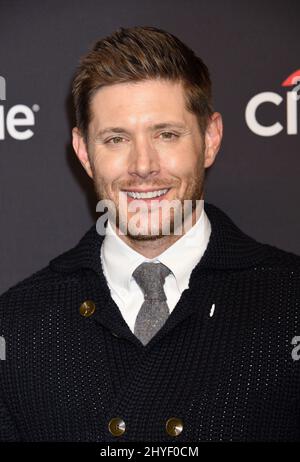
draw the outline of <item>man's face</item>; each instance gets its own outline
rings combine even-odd
[[[136,213],[128,211],[128,206],[133,199],[127,192],[148,192],[167,189],[166,193],[158,198],[149,197],[146,201],[148,218],[161,199],[169,201],[176,200],[182,204],[187,199],[194,201],[203,199],[204,169],[213,162],[217,149],[211,149],[212,142],[216,145],[216,133],[214,129],[203,138],[201,135],[196,116],[186,110],[182,84],[163,80],[147,80],[142,82],[117,84],[103,87],[96,92],[91,102],[92,119],[89,126],[89,139],[87,148],[77,131],[73,128],[73,146],[80,160],[87,172],[93,179],[96,192],[99,200],[106,199],[112,200],[117,211],[117,226],[129,236],[130,232],[125,226]],[[159,216],[159,233],[154,236],[149,233],[130,236],[134,239],[156,239],[164,234],[165,225],[162,214]],[[174,231],[174,214],[179,213],[179,209],[171,212],[171,231]]]

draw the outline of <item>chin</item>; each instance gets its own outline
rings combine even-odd
[[[164,237],[166,237],[165,236],[161,234],[155,235],[150,235],[152,234],[146,235],[142,234],[138,235],[132,235],[129,233],[127,234],[130,239],[136,241],[144,241],[142,242],[151,241],[155,241]]]

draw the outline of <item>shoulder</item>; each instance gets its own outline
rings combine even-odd
[[[280,273],[286,273],[291,275],[295,275],[296,278],[299,278],[300,274],[300,256],[292,252],[287,251],[270,244],[263,243],[259,243],[259,245],[263,246],[265,253],[265,257],[261,264],[270,269],[274,271],[278,271]]]
[[[70,274],[62,274],[52,270],[50,263],[48,265],[38,270],[10,287],[0,295],[0,330],[1,328],[1,323],[15,323],[18,319],[35,316],[42,311],[44,312],[47,308],[54,300],[61,301],[67,296],[67,289],[73,289],[75,284],[78,286],[82,280],[80,276],[80,271]]]
[[[252,273],[256,273],[256,280],[260,288],[264,288],[265,292],[269,297],[273,297],[284,300],[288,303],[293,306],[298,317],[300,308],[300,256],[292,252],[287,251],[270,244],[262,243],[256,243],[264,249],[264,258],[256,265],[252,269]]]
[[[9,297],[13,296],[17,296],[29,291],[42,290],[53,289],[56,285],[66,284],[77,281],[78,277],[71,275],[68,277],[52,270],[51,265],[51,261],[46,266],[36,271],[30,275],[18,282],[11,286],[4,292],[0,296],[0,301]]]
[[[47,265],[10,287],[5,292],[0,295],[0,319],[10,319],[33,315],[35,316],[40,313],[44,314],[47,307],[61,306],[68,298],[69,302],[73,299],[73,293],[77,291],[80,287],[83,287],[90,274],[88,264],[93,257],[97,262],[98,248],[94,243],[101,244],[97,237],[94,224],[80,240],[76,245],[64,251],[48,262]]]

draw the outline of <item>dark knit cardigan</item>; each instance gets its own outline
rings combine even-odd
[[[190,287],[184,291],[178,303],[161,329],[146,346],[142,345],[129,328],[112,298],[101,268],[100,247],[104,237],[99,235],[94,224],[75,247],[51,260],[48,266],[38,271],[9,289],[0,298],[0,334],[6,341],[6,359],[0,361],[0,441],[74,441],[119,442],[123,441],[164,442],[300,440],[300,360],[292,354],[294,337],[300,336],[300,257],[267,244],[260,243],[242,232],[222,210],[205,202],[205,209],[212,226],[212,233],[204,255],[191,274]],[[127,429],[120,437],[109,432],[108,422],[116,416],[124,420]],[[166,430],[166,421],[172,417],[181,419],[184,428],[178,436],[170,436]],[[79,308],[85,300],[92,300],[97,308],[90,317],[82,317]],[[213,316],[211,309],[215,303]]]

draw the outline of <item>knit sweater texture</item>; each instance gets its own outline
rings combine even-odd
[[[242,232],[221,208],[205,202],[204,207],[213,228],[206,252],[191,274],[190,283],[164,325],[145,347],[129,328],[112,298],[101,268],[100,251],[104,236],[98,235],[95,223],[74,247],[51,260],[48,265],[7,290],[0,298],[0,335],[5,339],[6,359],[0,361],[0,441],[78,441],[111,442],[133,441],[152,442],[247,441],[300,441],[300,356],[291,353],[300,334],[300,257],[267,244],[261,243]],[[114,436],[109,429],[109,422],[116,417],[122,419],[127,428],[121,436]],[[182,420],[182,430],[176,437],[166,432],[166,422],[172,417]],[[96,309],[91,316],[82,316],[80,307],[84,301],[93,301]]]

